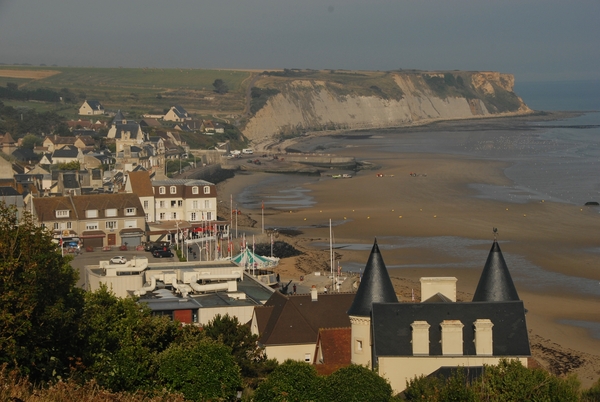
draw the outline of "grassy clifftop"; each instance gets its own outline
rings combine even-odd
[[[327,128],[359,128],[382,127],[409,123],[422,119],[443,119],[527,112],[527,107],[513,92],[513,76],[491,72],[440,71],[430,72],[413,70],[391,71],[308,70],[290,69],[260,72],[256,71],[132,68],[95,68],[12,66],[2,65],[0,69],[0,87],[12,82],[23,89],[47,88],[59,91],[65,88],[75,95],[76,102],[61,105],[33,103],[13,105],[56,110],[69,117],[75,117],[79,106],[84,99],[97,99],[109,110],[124,109],[131,117],[148,113],[159,114],[174,105],[181,105],[196,117],[216,117],[241,127],[250,139],[261,134],[270,136],[285,132]],[[216,92],[213,83],[220,79],[228,90]]]

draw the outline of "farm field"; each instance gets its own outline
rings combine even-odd
[[[161,112],[175,104],[181,104],[191,113],[198,115],[234,115],[243,113],[245,106],[245,92],[253,73],[245,71],[185,69],[123,68],[87,68],[65,67],[0,66],[0,85],[5,86],[7,82],[17,83],[20,88],[34,89],[39,88],[48,88],[56,90],[67,88],[82,99],[97,99],[108,109],[123,109],[135,114]],[[230,90],[224,95],[215,94],[213,84],[216,79],[222,79]],[[77,112],[78,105],[73,108],[73,114]]]

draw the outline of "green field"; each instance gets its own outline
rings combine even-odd
[[[80,68],[62,67],[0,66],[0,76],[4,70],[32,71],[32,76],[37,71],[58,71],[59,74],[39,79],[0,77],[0,85],[4,85],[8,82],[15,82],[23,89],[48,88],[56,90],[66,87],[82,99],[98,99],[106,109],[119,109],[126,110],[133,114],[139,114],[151,112],[161,112],[178,103],[194,114],[241,114],[245,106],[245,90],[251,76],[251,72],[223,70],[120,68]],[[214,93],[213,81],[223,79],[230,91],[224,95]],[[73,108],[75,115],[79,105]]]

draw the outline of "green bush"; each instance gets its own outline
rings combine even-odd
[[[184,344],[173,344],[158,356],[158,377],[167,390],[181,392],[188,400],[233,400],[242,384],[240,370],[236,364],[229,347],[210,340],[206,339],[194,343]]]
[[[373,371],[365,367],[358,365],[352,365],[339,369],[325,378],[324,393],[324,401],[355,402],[369,401],[374,402],[380,401],[385,402],[389,401],[392,394],[392,389],[389,383],[383,378]]]

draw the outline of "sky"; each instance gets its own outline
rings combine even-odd
[[[515,74],[516,81],[600,80],[600,0],[369,0],[104,0],[100,1],[70,0],[0,0],[0,64],[24,63],[66,66],[231,69],[253,69],[262,70],[288,68],[375,70],[417,69],[424,70],[489,70]]]

